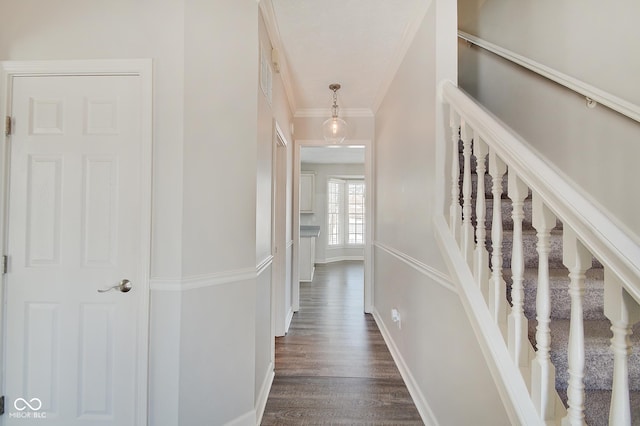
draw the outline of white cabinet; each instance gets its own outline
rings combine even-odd
[[[300,177],[300,213],[314,213],[315,189],[315,176],[313,173],[309,173],[301,172]]]
[[[316,237],[300,237],[299,264],[299,278],[301,282],[312,282],[315,269],[315,245]]]

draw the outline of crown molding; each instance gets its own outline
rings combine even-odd
[[[432,3],[432,0],[427,0],[420,3],[412,21],[408,23],[399,46],[393,57],[389,62],[385,75],[380,84],[371,110],[375,113],[381,105],[398,70],[426,14]]]
[[[280,70],[279,72],[289,104],[290,110],[292,111],[296,111],[296,102],[295,98],[289,70],[288,63],[279,32],[279,29],[272,1],[270,0],[257,0],[265,23],[266,29],[270,39],[273,48],[279,52],[279,61]]]
[[[295,111],[294,118],[306,118],[329,117],[331,116],[332,112],[330,108],[302,108]],[[374,114],[372,110],[368,108],[347,108],[339,110],[339,117],[347,117],[356,118],[360,117],[369,118],[374,117]]]

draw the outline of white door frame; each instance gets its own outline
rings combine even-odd
[[[287,330],[287,313],[285,300],[286,290],[286,260],[287,253],[286,228],[286,151],[288,142],[276,120],[273,120],[272,165],[272,254],[273,258],[272,277],[272,337],[284,336]],[[285,150],[285,160],[284,165],[282,162],[278,150]],[[282,172],[285,176],[284,182],[282,178]],[[281,250],[276,253],[278,246]],[[282,226],[275,226],[278,222]],[[274,354],[272,360],[276,359]],[[276,234],[279,229],[280,233]]]
[[[293,253],[292,294],[293,310],[297,312],[300,308],[299,254],[300,240],[300,226],[299,193],[301,162],[301,147],[351,146],[364,146],[365,150],[365,224],[364,269],[364,313],[373,313],[373,291],[374,287],[373,280],[373,260],[372,252],[373,242],[374,207],[373,193],[373,144],[371,140],[351,140],[339,145],[327,143],[323,140],[296,140],[294,146],[293,183],[293,236],[294,246]]]
[[[19,76],[82,76],[91,75],[106,76],[127,75],[140,77],[141,86],[141,161],[140,165],[141,177],[140,245],[141,249],[139,256],[141,268],[142,280],[139,287],[143,294],[138,310],[138,355],[137,400],[142,402],[144,406],[135,407],[136,413],[136,425],[142,426],[147,424],[148,412],[148,363],[149,341],[149,286],[151,239],[152,147],[152,59],[134,59],[132,60],[81,60],[59,61],[0,61],[0,115],[3,123],[11,110],[13,79]],[[9,137],[4,130],[0,139],[0,164],[3,170],[0,174],[0,255],[5,255],[7,247],[7,222],[9,163]],[[2,279],[0,295],[0,330],[3,330],[4,310],[5,279]],[[0,340],[0,364],[4,372],[4,334]],[[0,382],[4,387],[4,376],[1,375]]]

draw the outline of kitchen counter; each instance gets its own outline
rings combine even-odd
[[[319,235],[320,231],[320,226],[302,225],[304,226],[300,226],[300,236],[299,259],[299,277],[301,282],[312,282],[315,269],[315,251],[316,239]]]
[[[315,237],[315,238],[319,237],[320,230],[320,226],[305,225],[301,225],[300,228],[300,237],[303,238]]]

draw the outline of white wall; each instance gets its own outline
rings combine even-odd
[[[327,182],[330,177],[342,177],[353,176],[354,178],[364,179],[364,164],[323,164],[301,163],[301,171],[307,171],[315,173],[315,210],[313,214],[305,213],[300,215],[300,225],[309,225],[320,226],[320,237],[316,239],[315,263],[325,263],[333,261],[355,258],[364,259],[364,247],[352,248],[345,247],[337,248],[328,248],[328,242],[326,209],[327,189]]]
[[[93,3],[76,0],[63,0],[53,3],[26,0],[18,3],[3,2],[0,17],[0,60],[34,60],[154,58],[153,149],[153,202],[151,274],[153,279],[163,279],[173,282],[182,275],[182,207],[183,163],[184,3],[172,0],[131,2],[121,1]],[[177,424],[179,415],[177,396],[179,384],[179,345],[181,309],[181,294],[172,292],[152,292],[150,334],[151,343],[150,362],[150,423],[172,425]]]
[[[273,177],[276,172],[273,168],[273,153],[276,135],[275,121],[287,142],[291,141],[290,126],[292,118],[283,83],[279,75],[272,70],[272,97],[269,101],[259,86],[257,90],[258,108],[257,161],[256,180],[256,261],[258,265],[272,256],[272,225],[273,221],[272,190]],[[272,265],[259,275],[256,285],[255,308],[255,396],[254,404],[259,404],[262,397],[267,398],[260,392],[265,390],[263,385],[273,376],[274,364],[272,349],[274,342],[271,328],[272,320],[272,285]],[[266,58],[270,63],[272,46],[261,14],[258,24],[259,43]],[[287,255],[285,249],[285,256],[274,256],[274,261],[282,261],[281,268],[291,270],[291,254]],[[291,292],[291,275],[284,273],[285,282],[280,288],[285,288],[285,295],[276,294],[286,298],[286,294]],[[291,170],[291,161],[276,164],[282,169],[277,172],[288,174]],[[285,230],[285,234],[291,231],[291,211],[287,209]],[[285,196],[290,206],[291,196],[291,181],[288,179]],[[291,309],[290,296],[282,308],[288,313]],[[292,143],[288,143],[286,149],[289,156],[293,153]]]
[[[16,3],[3,2],[0,9],[0,60],[152,58],[154,62],[153,218],[151,267],[150,378],[150,422],[153,426],[219,424],[241,419],[254,424],[257,393],[268,374],[271,351],[269,292],[271,270],[269,266],[257,277],[256,266],[270,254],[270,224],[257,219],[270,214],[272,117],[288,132],[291,116],[280,78],[274,73],[274,105],[267,110],[259,97],[258,70],[259,30],[258,4],[252,0],[157,0],[93,2],[62,0],[53,3],[27,0]]]
[[[33,0],[1,3],[0,12],[0,60],[102,59],[115,58],[154,58],[154,132],[153,245],[152,276],[179,277],[181,268],[181,204],[174,201],[182,199],[182,172],[183,94],[184,4],[176,0],[88,2],[80,0],[63,0],[53,3]]]
[[[452,283],[435,240],[432,224],[434,215],[443,214],[437,198],[441,195],[442,167],[438,165],[439,148],[436,141],[441,115],[438,109],[437,84],[441,78],[455,79],[455,19],[445,19],[455,15],[455,6],[445,1],[433,1],[376,115],[375,137],[375,247],[374,296],[375,314],[405,375],[405,379],[425,420],[442,424],[509,424],[509,420],[455,288]],[[390,318],[391,308],[399,309],[402,320],[402,329],[397,328]]]
[[[460,85],[518,133],[591,198],[640,244],[640,199],[631,195],[628,187],[637,180],[636,159],[640,157],[640,124],[600,105],[593,109],[586,108],[584,98],[560,86],[484,51],[460,43]],[[640,105],[640,87],[637,77],[640,73],[640,55],[636,54],[640,32],[636,17],[640,15],[640,2],[623,0],[610,3],[572,0],[561,2],[544,1],[532,2],[514,2],[502,0],[465,0],[459,2],[460,29],[539,62],[622,98]]]
[[[640,57],[638,53],[640,3],[634,0],[618,0],[606,3],[596,0],[564,0],[560,2],[549,0],[541,0],[533,2],[523,2],[504,0],[458,0],[460,29],[584,81],[636,104],[640,104],[640,87],[637,83],[637,77],[640,73]]]
[[[195,425],[210,423],[224,423],[255,410],[256,356],[257,335],[255,302],[258,282],[256,278],[256,226],[258,139],[258,5],[250,0],[224,0],[213,2],[202,0],[185,0],[184,174],[183,201],[183,278],[200,280],[197,287],[183,292],[180,341],[180,382],[178,397],[181,423]]]

